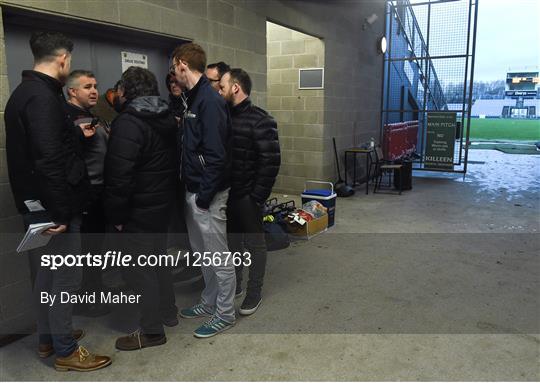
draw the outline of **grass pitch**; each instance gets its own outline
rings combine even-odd
[[[473,140],[526,141],[540,141],[540,120],[505,119],[487,119],[471,118],[471,124],[470,139]]]

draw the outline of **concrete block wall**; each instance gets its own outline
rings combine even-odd
[[[367,141],[372,137],[378,140],[380,129],[380,111],[383,74],[383,57],[376,50],[377,39],[384,34],[385,0],[335,0],[330,2],[282,0],[264,3],[245,1],[246,6],[255,8],[273,22],[322,39],[324,46],[325,88],[323,92],[324,117],[322,139],[322,151],[309,153],[312,158],[322,164],[322,179],[333,181],[337,177],[331,138],[335,136],[343,172],[343,150]],[[276,187],[291,192],[299,192],[300,182],[289,183],[290,179],[282,178],[282,182]],[[377,21],[371,25],[363,26],[365,19],[373,14],[377,15]],[[365,175],[364,161],[358,159],[358,177]],[[269,45],[269,49],[277,49]]]
[[[376,39],[384,33],[385,0],[344,0],[322,1],[287,0],[0,0],[0,6],[22,7],[36,11],[129,27],[191,40],[201,44],[207,52],[209,62],[223,60],[234,66],[244,67],[254,80],[253,101],[263,108],[267,108],[267,59],[266,22],[270,21],[322,39],[324,43],[325,84],[324,99],[312,102],[317,108],[322,102],[325,121],[310,122],[316,135],[323,135],[313,142],[307,136],[301,150],[297,150],[284,140],[288,164],[298,163],[303,156],[304,163],[322,163],[321,178],[334,179],[335,175],[331,146],[331,136],[337,136],[339,150],[378,134],[380,119],[379,115],[382,77],[382,57],[376,53]],[[29,271],[26,257],[14,254],[7,244],[17,235],[9,235],[21,231],[22,223],[14,208],[6,171],[3,111],[9,97],[2,20],[0,16],[0,333],[25,333],[34,323],[31,313]],[[299,192],[302,186],[295,178],[281,177],[277,188],[284,191]],[[362,26],[363,20],[372,14],[378,15],[378,21],[364,30]],[[291,80],[292,73],[282,74],[284,82]],[[304,114],[305,121],[313,117],[309,109]],[[293,52],[297,47],[292,43],[286,50]],[[319,92],[305,97],[321,97]]]
[[[302,190],[304,183],[307,179],[318,180],[325,177],[324,166],[322,162],[324,125],[324,90],[298,90],[299,74],[299,68],[305,68],[324,67],[324,44],[321,39],[269,22],[267,26],[267,106],[269,113],[277,120],[282,152],[282,163],[276,185],[276,190],[290,190],[295,191]]]

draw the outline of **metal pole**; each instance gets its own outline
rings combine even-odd
[[[410,61],[414,60],[433,59],[431,60],[438,59],[442,59],[461,58],[465,56],[462,54],[457,54],[455,55],[445,55],[433,56],[429,55],[417,57],[399,58],[393,58],[389,60],[392,61]]]
[[[425,55],[426,57],[425,63],[424,86],[424,111],[428,110],[427,109],[427,93],[429,89],[429,74],[429,46],[430,28],[431,6],[428,2],[427,30],[426,43],[425,49],[426,49]],[[420,161],[423,169],[423,165],[426,148],[425,146],[426,142],[427,130],[427,113],[424,113],[422,121],[422,150],[423,154],[421,157]]]
[[[394,6],[390,3],[389,12],[389,20],[390,24],[389,29],[388,50],[387,55],[387,59],[390,58],[392,54],[393,29],[393,12],[395,11]],[[388,102],[390,98],[390,93],[391,71],[391,61],[387,60],[388,64],[387,65],[387,74],[386,79],[387,83],[386,92],[385,99],[386,97],[386,114],[385,123],[388,123],[389,117],[388,109],[389,107]],[[382,140],[382,136],[383,132],[381,130],[381,135],[380,139]]]
[[[468,152],[469,148],[470,128],[470,123],[472,104],[473,83],[474,79],[475,54],[476,46],[477,23],[478,9],[478,2],[481,0],[475,0],[475,14],[474,18],[473,41],[471,61],[471,67],[470,86],[469,90],[468,111],[467,129],[466,136],[466,141],[464,163],[464,174],[466,174],[467,170]],[[468,0],[471,2],[473,0]]]
[[[401,112],[410,112],[410,110],[402,109],[390,109],[387,111],[392,112],[398,113]],[[466,109],[460,109],[456,110],[450,110],[454,112],[458,112],[465,113],[466,111]],[[416,109],[416,111],[421,112],[426,112],[430,110]]]
[[[465,109],[465,102],[467,90],[467,78],[468,72],[469,52],[470,46],[471,12],[472,14],[471,0],[469,0],[468,15],[467,43],[466,55],[465,57],[466,61],[465,63],[464,84],[463,94],[462,109]],[[461,165],[461,156],[463,149],[463,136],[465,117],[465,113],[462,113],[461,123],[460,142],[459,157],[459,161],[458,165]]]
[[[388,51],[383,54],[382,69],[383,81],[381,81],[381,107],[380,120],[379,143],[382,143],[383,132],[385,120],[384,122],[384,110],[389,108],[385,104],[385,98],[384,87],[386,78],[385,73],[386,62]],[[388,25],[389,19],[391,26],[391,22],[389,10],[389,4],[387,0],[385,8],[385,15],[384,34],[387,39],[387,44],[391,40],[391,36],[386,36]]]

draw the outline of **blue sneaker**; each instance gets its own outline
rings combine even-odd
[[[193,332],[194,336],[198,338],[206,338],[211,337],[234,326],[235,324],[234,322],[232,323],[225,321],[214,315],[212,318],[207,321]]]
[[[205,310],[203,303],[199,303],[191,307],[183,309],[180,312],[180,316],[184,318],[189,319],[204,317],[209,317],[213,314]]]

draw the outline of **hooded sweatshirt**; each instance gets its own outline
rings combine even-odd
[[[112,124],[105,164],[105,210],[109,221],[114,225],[124,225],[124,231],[137,232],[163,232],[167,230],[177,176],[177,166],[178,158],[176,140],[177,124],[166,103],[157,96],[147,96],[131,100]]]

